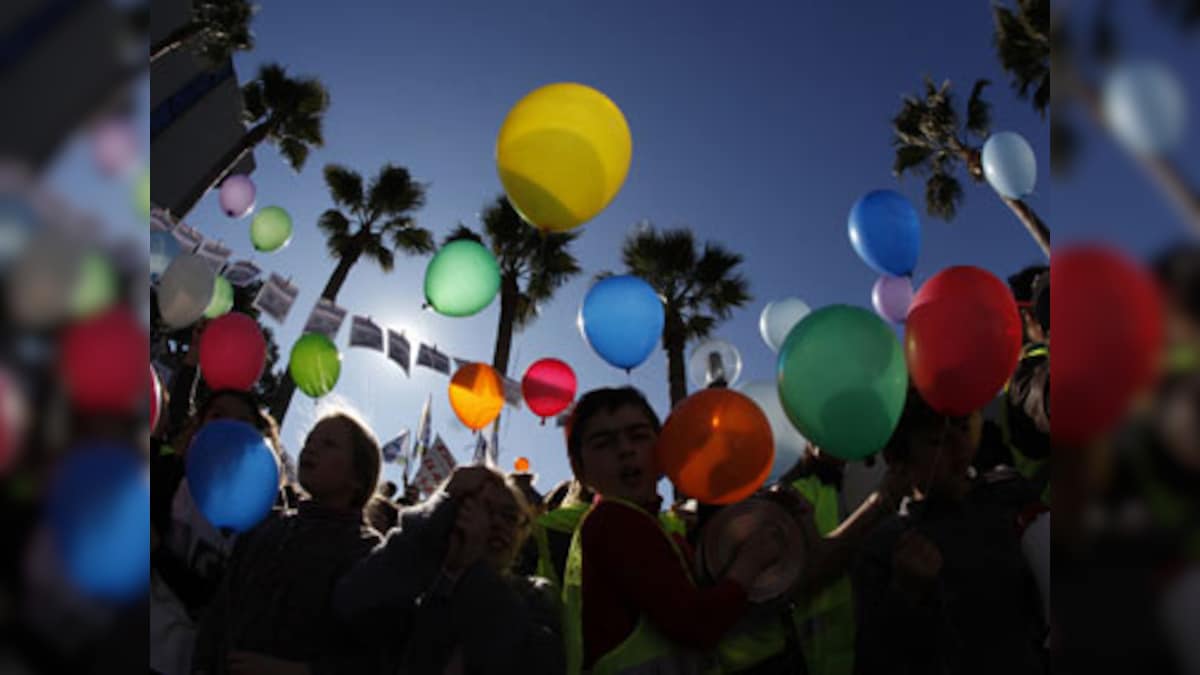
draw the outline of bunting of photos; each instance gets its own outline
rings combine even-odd
[[[223,275],[230,284],[239,287],[245,287],[250,285],[260,277],[262,273],[261,268],[251,261],[245,260],[240,260],[226,267],[223,273]]]
[[[407,376],[411,376],[410,370],[411,356],[411,347],[407,338],[401,333],[388,328],[388,358],[394,362],[402,368]]]
[[[447,375],[451,375],[451,361],[450,357],[433,347],[423,343],[419,345],[417,360],[417,365],[426,367],[437,372]]]
[[[273,272],[267,281],[261,288],[254,301],[253,306],[279,323],[284,323],[299,293],[299,289],[288,281]]]
[[[328,337],[331,341],[335,340],[348,311],[340,307],[325,298],[321,298],[314,307],[307,321],[303,333],[320,333]]]

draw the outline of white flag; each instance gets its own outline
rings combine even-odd
[[[176,224],[171,233],[180,245],[183,253],[190,253],[195,251],[204,241],[203,235],[198,231],[184,223],[182,222]]]
[[[432,494],[450,475],[456,466],[455,459],[439,435],[431,446],[422,456],[419,470],[414,481],[419,490],[426,495]]]
[[[320,298],[314,307],[307,321],[303,333],[318,333],[326,335],[329,339],[334,341],[347,314],[347,311],[324,298]]]
[[[261,288],[253,304],[255,308],[271,317],[277,322],[281,324],[285,322],[286,318],[298,295],[299,289],[273,272],[269,279]]]
[[[450,358],[433,347],[422,343],[419,347],[417,359],[417,365],[426,367],[446,375],[450,375]]]
[[[410,434],[409,429],[404,429],[397,437],[390,441],[382,447],[382,456],[385,463],[393,463],[398,461],[406,455]]]
[[[388,329],[387,333],[388,337],[388,358],[401,367],[407,375],[410,375],[411,351],[410,343],[404,335]]]
[[[206,262],[213,271],[214,274],[219,274],[221,270],[225,265],[232,254],[232,249],[215,240],[205,240],[195,254],[201,258]]]
[[[234,286],[243,287],[250,285],[262,274],[262,270],[253,262],[246,260],[242,260],[234,263],[227,267],[223,276]]]
[[[508,404],[518,409],[522,409],[523,394],[520,382],[506,376],[502,376],[502,380],[505,400]]]

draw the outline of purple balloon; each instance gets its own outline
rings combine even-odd
[[[875,283],[872,290],[872,300],[875,309],[880,316],[893,323],[901,323],[905,321],[914,293],[910,277],[897,277],[884,275],[880,277]]]
[[[254,207],[256,194],[256,189],[252,180],[247,176],[238,174],[227,177],[221,184],[219,195],[220,206],[225,215],[231,218],[241,218],[248,214]]]
[[[107,176],[117,176],[129,170],[137,160],[139,145],[134,125],[128,120],[120,118],[113,118],[101,122],[94,130],[92,137],[92,149],[95,162],[100,171]]]

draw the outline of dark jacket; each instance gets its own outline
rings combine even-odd
[[[349,633],[335,620],[329,604],[337,579],[372,549],[379,539],[362,521],[361,516],[328,510],[313,502],[301,502],[298,511],[272,514],[266,521],[238,540],[221,589],[201,624],[196,644],[193,671],[211,675],[227,672],[227,656],[234,650],[258,652],[283,659],[308,663],[315,673],[356,673],[360,650]]]
[[[464,572],[455,586],[440,574],[457,511],[456,503],[445,495],[437,495],[426,503],[401,512],[399,524],[380,546],[343,578],[334,596],[335,611],[365,640],[379,646],[377,673],[413,675],[441,675],[457,649],[461,654],[465,674],[513,673],[559,675],[565,668],[560,629],[560,610],[550,584],[542,579],[497,574],[486,563],[477,563]]]

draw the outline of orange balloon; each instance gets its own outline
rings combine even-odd
[[[449,397],[452,408],[460,420],[471,429],[477,431],[485,427],[497,418],[505,402],[502,380],[493,368],[483,363],[471,363],[460,368],[452,377],[449,388]]]
[[[749,397],[732,390],[715,388],[702,390],[681,402],[670,414],[658,438],[656,452],[660,467],[681,491],[703,503],[716,504],[730,504],[748,497],[761,487],[770,474],[774,459],[774,442],[769,423],[764,413]]]
[[[529,471],[531,466],[530,461],[524,457],[518,457],[514,463],[514,470],[519,473],[524,473]]]

